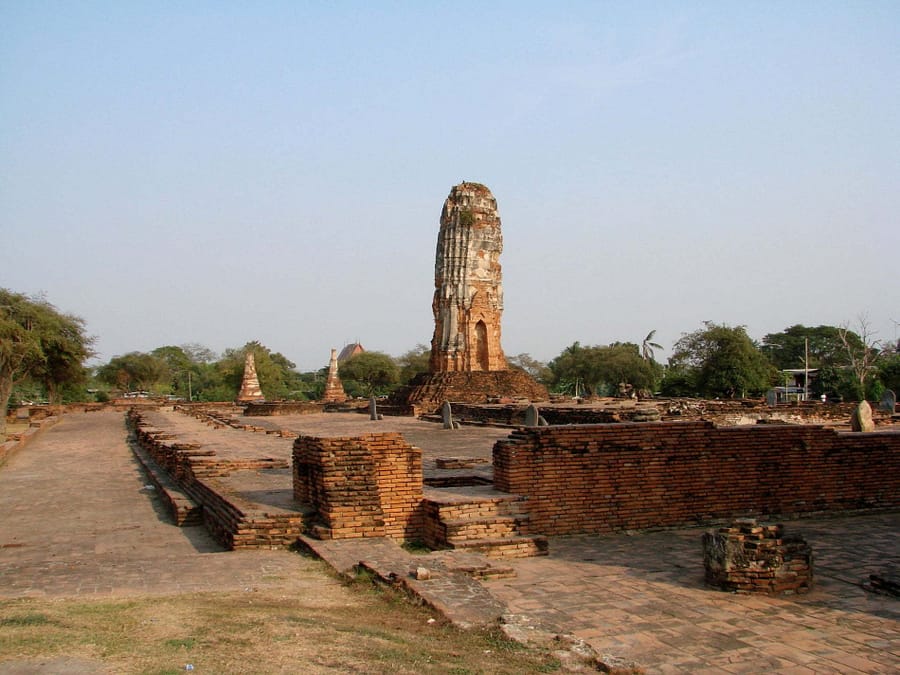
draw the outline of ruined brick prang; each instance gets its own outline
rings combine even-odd
[[[331,352],[329,367],[322,400],[327,403],[341,403],[347,400],[347,396],[341,382],[338,372],[338,365],[337,350],[333,348]]]
[[[430,363],[431,373],[448,372],[496,371],[507,370],[507,365],[501,346],[501,317],[503,306],[503,293],[499,257],[502,250],[502,237],[496,201],[488,188],[478,183],[463,182],[452,189],[443,206],[435,260],[435,290],[433,304],[435,324]]]
[[[256,370],[254,357],[253,353],[248,351],[245,358],[245,366],[241,388],[236,400],[238,402],[251,402],[264,400],[264,396],[261,389]]]

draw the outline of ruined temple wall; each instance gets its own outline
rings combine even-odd
[[[293,453],[294,499],[314,508],[323,527],[318,530],[319,535],[334,539],[385,536],[400,539],[420,539],[423,535],[422,510],[422,454],[420,449],[410,445],[397,432],[339,438],[322,438],[302,436],[295,440]]]
[[[900,432],[842,433],[816,426],[760,426],[719,428],[708,422],[667,422],[551,427],[518,430],[494,446],[494,479],[497,489],[528,496],[531,531],[547,535],[600,532],[691,524],[742,515],[767,514],[787,515],[900,506]]]

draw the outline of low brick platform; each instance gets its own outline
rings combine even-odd
[[[267,456],[247,456],[247,445],[241,437],[244,432],[221,425],[215,435],[222,443],[211,443],[195,430],[197,421],[170,411],[132,410],[129,414],[129,421],[141,450],[166,473],[171,482],[167,485],[160,479],[155,481],[177,524],[184,525],[196,522],[199,513],[208,531],[223,545],[231,549],[263,549],[290,547],[304,531],[309,509],[293,503],[289,487],[290,473],[288,458],[290,440],[277,435],[260,436],[260,441],[251,445],[255,452],[269,448],[272,452]]]

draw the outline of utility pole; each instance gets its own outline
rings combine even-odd
[[[804,370],[804,401],[808,400],[809,389],[808,386],[809,382],[808,375],[809,377],[808,356],[808,336],[805,339],[805,347]]]

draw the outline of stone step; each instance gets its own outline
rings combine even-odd
[[[489,558],[518,558],[548,555],[548,543],[546,537],[540,536],[514,536],[494,539],[487,539],[456,541],[451,539],[448,544],[455,549],[477,552]]]
[[[471,485],[448,488],[425,488],[423,492],[430,511],[437,514],[442,521],[446,521],[497,516],[513,516],[522,513],[525,500],[523,496],[499,491],[488,485]]]
[[[527,515],[519,514],[520,515],[480,517],[476,518],[467,518],[441,521],[445,528],[447,538],[456,541],[461,541],[469,539],[495,539],[522,534],[529,518]]]

